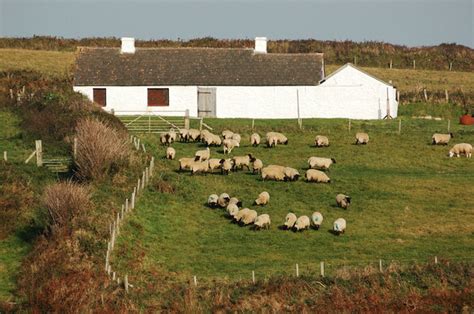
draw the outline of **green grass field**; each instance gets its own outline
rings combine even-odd
[[[338,162],[330,169],[331,184],[312,184],[300,180],[296,182],[281,182],[261,181],[260,177],[247,171],[239,171],[226,176],[217,173],[192,176],[187,172],[177,173],[178,162],[163,159],[165,148],[160,146],[156,135],[142,135],[150,152],[159,157],[153,185],[141,197],[135,212],[124,226],[113,259],[113,268],[129,274],[133,281],[143,284],[150,280],[157,280],[156,274],[163,271],[168,279],[190,279],[195,274],[202,280],[250,278],[252,269],[261,277],[279,273],[294,273],[294,265],[298,262],[301,273],[319,270],[319,261],[325,261],[328,273],[343,265],[365,265],[383,260],[405,262],[412,260],[424,261],[439,256],[455,259],[473,260],[474,200],[474,161],[466,158],[446,158],[449,147],[429,145],[432,132],[446,131],[446,121],[403,120],[402,134],[398,136],[398,121],[352,121],[352,131],[348,131],[347,120],[304,120],[304,131],[299,131],[295,120],[255,121],[256,130],[262,135],[271,130],[280,130],[289,136],[289,145],[269,149],[263,146],[256,148],[249,146],[251,121],[243,119],[207,119],[207,123],[219,134],[225,127],[243,135],[242,146],[234,150],[232,155],[252,154],[263,160],[264,164],[279,164],[297,168],[303,175],[307,167],[307,159],[311,156],[334,157]],[[257,231],[231,223],[225,216],[224,211],[207,208],[205,204],[209,194],[226,192],[243,200],[245,206],[270,215],[272,220],[271,230]],[[278,229],[289,211],[302,215],[310,215],[315,211],[320,211],[324,217],[322,228],[298,233]],[[453,124],[452,129],[456,137],[453,142],[474,142],[474,129]],[[192,156],[197,149],[204,149],[199,143],[174,143],[178,158]],[[349,211],[335,207],[335,195],[341,192],[353,196],[353,203]],[[329,232],[335,218],[344,217],[348,223],[346,235],[335,236]],[[366,147],[353,145],[356,131],[368,131],[372,139]],[[329,135],[331,145],[327,148],[312,148],[313,139],[316,134]],[[271,194],[270,205],[263,207],[252,206],[253,201],[264,189]],[[211,148],[211,157],[223,157],[222,148]]]

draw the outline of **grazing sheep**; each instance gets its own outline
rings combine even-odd
[[[240,143],[235,140],[231,139],[225,139],[223,142],[224,150],[224,154],[230,154],[232,150],[236,147],[240,147]]]
[[[205,160],[207,161],[195,161],[191,166],[191,175],[193,175],[197,173],[207,173],[209,170],[209,161]]]
[[[273,165],[269,165],[269,166],[262,168],[261,175],[263,180],[270,179],[268,180],[282,181],[286,180],[285,169],[285,167],[281,166]]]
[[[284,172],[285,176],[285,180],[292,181],[296,181],[298,180],[300,176],[299,172],[295,169],[290,167],[285,167]]]
[[[359,132],[357,133],[356,134],[356,140],[355,144],[368,144],[369,140],[369,135],[367,133]]]
[[[229,194],[225,193],[223,193],[219,195],[218,200],[218,205],[222,208],[226,208],[229,203],[230,199],[230,198]]]
[[[334,163],[335,165],[336,161],[334,158],[310,157],[308,160],[308,162],[309,168],[314,169],[329,170],[329,167]]]
[[[243,171],[244,165],[249,171],[250,169],[250,162],[256,159],[250,154],[247,155],[243,156],[234,156],[233,159],[234,165],[233,169],[236,170],[240,167]]]
[[[260,144],[261,140],[260,135],[257,133],[253,133],[250,138],[251,145],[254,146],[258,146]]]
[[[310,220],[308,216],[304,215],[297,218],[296,222],[293,227],[295,230],[296,231],[300,231],[306,229],[308,229],[310,226]]]
[[[265,191],[259,194],[257,199],[255,200],[255,204],[258,205],[264,205],[268,204],[270,197],[269,193]]]
[[[270,227],[271,222],[270,217],[268,214],[263,214],[258,216],[257,216],[254,222],[256,229],[263,229],[261,228],[269,229]]]
[[[226,209],[227,213],[229,217],[234,218],[235,216],[239,211],[239,207],[235,204],[229,204]]]
[[[203,136],[204,143],[208,146],[214,145],[215,146],[221,146],[222,142],[221,138],[217,135],[210,133],[207,134]]]
[[[208,198],[208,199],[207,203],[209,207],[214,208],[218,206],[218,195],[216,194],[211,194]]]
[[[458,143],[460,144],[456,144],[450,149],[449,153],[449,157],[453,157],[455,155],[459,158],[461,154],[465,155],[467,158],[471,158],[473,148],[471,144],[465,143]]]
[[[179,135],[180,141],[183,142],[188,142],[189,138],[189,129],[181,129]]]
[[[250,210],[243,214],[243,215],[240,221],[242,225],[248,225],[254,223],[258,215],[257,211],[253,210]]]
[[[199,130],[195,129],[189,129],[188,132],[188,140],[191,140],[195,142],[200,140],[201,132]]]
[[[276,132],[269,132],[266,134],[267,142],[269,137],[275,136],[277,138],[277,142],[278,144],[282,144],[287,145],[288,143],[288,138],[284,135],[282,133]]]
[[[160,136],[160,143],[163,145],[168,145],[170,144],[169,135],[167,132],[165,133],[161,133]]]
[[[228,130],[224,130],[222,133],[222,137],[225,139],[231,139],[234,133],[232,131]]]
[[[191,169],[192,164],[195,162],[195,158],[194,157],[192,158],[181,158],[178,160],[179,164],[179,169],[180,171],[188,169]]]
[[[174,148],[170,147],[168,147],[166,151],[166,158],[172,160],[175,158],[176,152]]]
[[[333,232],[338,235],[345,232],[346,226],[346,220],[342,218],[339,218],[334,222],[333,227]]]
[[[246,213],[250,211],[250,209],[248,208],[244,208],[240,210],[234,215],[234,219],[236,222],[240,222],[240,221]]]
[[[224,174],[228,175],[229,173],[233,168],[233,160],[231,159],[221,159],[220,164],[221,162],[221,173]]]
[[[338,194],[336,197],[336,202],[339,207],[346,209],[348,208],[351,202],[351,197],[347,195],[342,194]]]
[[[276,147],[278,142],[278,138],[275,136],[268,136],[270,137],[266,137],[267,148],[268,147]]]
[[[241,138],[240,134],[235,133],[233,134],[231,139],[232,139],[240,144]]]
[[[323,221],[323,217],[321,213],[316,211],[316,212],[313,213],[311,217],[311,221],[313,226],[316,230],[320,230],[319,229]]]
[[[446,134],[435,133],[432,137],[432,144],[435,145],[447,145],[452,137],[453,139],[454,137],[452,133]]]
[[[317,135],[315,139],[315,146],[318,147],[325,147],[329,146],[329,141],[328,137],[320,135]]]
[[[263,162],[259,159],[255,158],[253,162],[253,173],[261,173],[263,166]]]
[[[211,134],[212,134],[209,130],[205,129],[204,129],[200,131],[200,138],[202,142],[204,142],[206,137]]]
[[[318,170],[312,169],[308,169],[310,170],[307,170],[305,175],[307,182],[327,183],[330,183],[331,181],[329,177],[323,172]]]
[[[221,163],[221,159],[216,158],[213,158],[209,159],[209,169],[211,172],[216,169],[221,169],[222,164]]]
[[[286,228],[287,229],[292,229],[295,224],[297,220],[297,216],[293,213],[288,213],[285,218],[285,222],[284,225]]]
[[[243,206],[242,205],[242,201],[241,201],[235,197],[234,197],[230,198],[230,199],[228,203],[230,206],[230,204],[234,204],[238,206],[239,207]]]
[[[198,161],[205,161],[209,159],[210,157],[210,150],[208,146],[205,150],[200,150],[195,153],[195,160]]]

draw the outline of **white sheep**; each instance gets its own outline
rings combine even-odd
[[[463,154],[464,155],[468,158],[471,158],[473,148],[471,144],[465,143],[458,143],[460,144],[456,144],[450,149],[449,153],[449,157],[453,157],[455,155],[458,157]]]
[[[250,210],[243,214],[243,215],[240,221],[242,225],[248,225],[254,223],[258,215],[257,211],[253,210]]]
[[[297,220],[297,216],[293,213],[288,213],[285,218],[285,222],[284,225],[286,228],[287,229],[292,229],[295,224]]]
[[[222,166],[221,159],[216,158],[212,158],[210,159],[209,160],[209,169],[211,172],[216,169],[221,169]]]
[[[340,207],[346,209],[348,208],[351,202],[351,197],[347,195],[343,194],[338,194],[336,197],[336,204]]]
[[[261,228],[269,229],[271,224],[270,216],[267,214],[264,214],[257,216],[254,222],[256,229],[263,229]]]
[[[189,139],[189,129],[183,129],[185,128],[181,129],[179,135],[181,143],[182,142],[187,142]]]
[[[195,157],[189,158],[185,157],[178,159],[179,165],[179,169],[180,171],[188,169],[191,169],[192,164],[195,162]]]
[[[362,132],[358,132],[357,134],[356,132],[356,140],[355,144],[368,144],[369,140],[369,135],[366,133]]]
[[[231,197],[228,203],[229,204],[234,204],[238,206],[239,207],[243,206],[242,205],[242,201],[241,201],[235,197]]]
[[[277,138],[277,142],[278,144],[282,144],[287,145],[288,143],[288,138],[284,135],[282,133],[276,132],[268,132],[266,135],[267,140],[268,142],[268,138],[273,137],[273,136]]]
[[[269,166],[262,168],[261,174],[262,178],[262,180],[269,180],[282,181],[286,180],[285,169],[285,167],[281,166],[273,165],[269,165]]]
[[[346,220],[342,218],[337,218],[339,219],[336,219],[333,225],[333,232],[338,235],[345,232],[346,226]]]
[[[285,167],[284,171],[285,175],[285,180],[292,181],[297,181],[300,176],[299,172],[295,169],[290,167]]]
[[[240,134],[235,133],[233,134],[231,139],[232,139],[238,143],[240,144],[241,140],[241,138]]]
[[[432,144],[435,145],[447,145],[452,137],[453,139],[454,137],[452,133],[446,134],[435,133],[432,137]]]
[[[223,146],[224,154],[230,154],[235,147],[240,147],[240,143],[235,140],[231,139],[225,139],[223,142]]]
[[[247,212],[251,210],[248,208],[244,208],[240,210],[234,215],[234,219],[236,222],[240,222],[240,221]]]
[[[191,175],[193,175],[197,173],[207,173],[209,170],[209,161],[205,160],[207,161],[195,161],[191,166]]]
[[[325,147],[329,146],[329,141],[328,137],[320,135],[317,135],[315,139],[315,146],[318,147]]]
[[[266,141],[267,147],[276,147],[278,143],[278,138],[276,136],[272,135],[266,137]]]
[[[218,195],[216,194],[211,194],[208,198],[208,199],[207,203],[209,207],[214,208],[218,206]]]
[[[229,203],[230,199],[230,198],[229,194],[225,193],[221,193],[218,198],[218,205],[222,208],[226,208]]]
[[[209,130],[205,129],[204,129],[200,131],[200,140],[203,142],[205,142],[205,138],[209,135],[212,134]]]
[[[250,169],[250,162],[255,160],[255,158],[250,154],[246,154],[248,155],[240,156],[234,156],[232,159],[234,163],[233,169],[236,170],[240,167],[243,171],[244,165],[249,171]]]
[[[191,140],[195,142],[195,141],[199,141],[200,139],[201,132],[199,130],[195,129],[189,129],[188,132],[188,140]]]
[[[253,162],[253,173],[261,173],[263,166],[263,162],[259,159],[255,158]]]
[[[239,211],[239,207],[235,204],[229,204],[226,209],[227,213],[229,217],[234,218],[235,216]]]
[[[268,204],[269,200],[270,200],[270,196],[268,192],[264,191],[259,194],[257,199],[256,199],[254,203],[257,205],[264,205]]]
[[[250,142],[252,146],[258,146],[260,144],[261,140],[260,135],[257,133],[253,133],[250,138]]]
[[[331,165],[336,163],[336,161],[334,158],[314,157],[310,157],[308,160],[309,169],[310,168],[315,169],[328,170]]]
[[[176,152],[174,148],[170,147],[168,147],[166,151],[166,158],[171,160],[175,159]]]
[[[212,145],[217,146],[221,146],[222,142],[221,138],[217,135],[210,133],[205,135],[204,135],[203,139],[207,146],[211,146]]]
[[[224,174],[228,175],[229,173],[233,168],[233,160],[231,159],[221,159],[221,173]]]
[[[210,157],[210,150],[208,146],[205,150],[202,150],[196,151],[195,156],[195,160],[198,161],[205,161],[209,159]]]
[[[293,227],[296,231],[300,231],[306,229],[308,229],[310,226],[310,220],[308,216],[304,215],[297,218],[296,222]]]
[[[316,212],[313,213],[311,217],[311,221],[313,226],[316,230],[320,230],[319,229],[323,221],[323,217],[321,213],[316,211]]]
[[[222,137],[225,139],[231,139],[233,134],[235,134],[232,131],[228,130],[224,130],[222,133]]]
[[[307,182],[327,183],[330,183],[331,181],[329,177],[323,172],[318,170],[312,169],[308,169],[310,170],[307,170],[305,175]]]

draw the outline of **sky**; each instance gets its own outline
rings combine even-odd
[[[325,40],[381,41],[410,46],[436,45],[444,42],[461,44],[474,48],[474,0],[256,0],[128,0],[0,0],[0,37],[29,37],[35,35],[46,35],[72,38],[113,36],[118,37],[130,36],[140,39],[188,39],[209,36],[217,38],[253,38],[257,36],[264,36],[270,39],[306,39],[311,38]]]

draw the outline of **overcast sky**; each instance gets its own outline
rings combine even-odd
[[[35,35],[48,35],[72,38],[113,36],[117,37],[128,36],[144,39],[187,39],[208,36],[219,38],[253,38],[257,36],[266,36],[270,39],[302,39],[311,38],[327,40],[343,40],[348,39],[357,41],[374,40],[411,46],[434,45],[445,42],[454,42],[474,48],[474,0],[292,0],[241,0],[237,1],[225,0],[140,0],[134,1],[88,0],[0,0],[0,37],[27,37]]]

